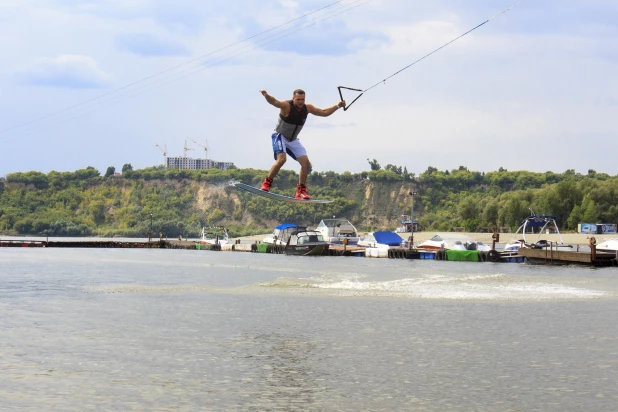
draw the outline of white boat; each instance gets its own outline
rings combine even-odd
[[[489,245],[485,245],[481,242],[477,242],[465,235],[456,233],[447,232],[445,233],[437,233],[430,239],[420,243],[417,247],[421,249],[437,250],[441,249],[450,250],[473,250],[488,251],[492,249]]]
[[[516,241],[512,240],[509,243],[505,244],[504,251],[518,251],[525,243],[526,242],[522,239]]]
[[[512,240],[505,245],[504,251],[517,251],[520,247],[535,249],[550,249],[556,250],[565,249],[570,249],[574,246],[564,244],[563,240],[556,221],[557,216],[545,215],[536,215],[531,209],[532,215],[524,219],[513,236],[514,239],[521,235],[520,239],[516,240]],[[560,242],[552,242],[544,239],[540,239],[541,235],[547,230],[555,230],[559,237]],[[540,228],[537,236],[535,240],[531,242],[527,239],[526,234],[530,231],[534,232],[535,228]]]
[[[610,252],[614,253],[618,252],[618,238],[609,238],[611,239],[607,239],[602,242],[597,244],[596,246],[596,250],[602,252]]]
[[[202,244],[212,244],[225,245],[231,243],[228,236],[228,231],[223,227],[203,227],[200,234],[200,240],[197,241],[197,243]]]
[[[397,233],[385,231],[379,231],[377,232],[372,232],[358,241],[357,246],[367,247],[372,248],[380,248],[385,249],[401,247],[403,240]]]
[[[307,230],[306,226],[299,226],[295,224],[281,224],[276,226],[272,234],[261,241],[264,243],[282,245],[286,245],[292,233],[298,231]]]
[[[320,232],[326,241],[331,244],[339,244],[343,243],[343,239],[347,239],[348,245],[356,245],[360,239],[356,229],[347,219],[338,219],[334,218],[332,219],[323,219],[317,227],[316,230]]]

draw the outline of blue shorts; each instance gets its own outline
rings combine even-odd
[[[299,139],[296,139],[292,141],[289,141],[283,136],[279,133],[276,132],[271,135],[272,141],[272,145],[275,161],[280,153],[286,153],[290,156],[296,161],[298,157],[307,155],[306,150],[301,143]]]

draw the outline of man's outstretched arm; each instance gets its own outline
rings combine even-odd
[[[267,93],[268,92],[264,90],[260,90],[260,92],[265,98],[267,102],[277,108],[282,109],[289,108],[289,104],[285,101],[280,101],[275,98]]]
[[[311,104],[307,104],[307,106],[308,112],[314,115],[322,117],[326,117],[331,115],[341,107],[345,107],[345,101],[340,101],[339,103],[331,107],[324,109],[317,108]]]

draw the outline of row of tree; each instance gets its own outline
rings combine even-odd
[[[372,170],[359,173],[312,172],[307,180],[313,197],[332,199],[333,203],[321,206],[289,204],[271,201],[230,189],[226,183],[236,180],[258,186],[267,171],[250,169],[217,170],[177,170],[158,167],[136,170],[126,163],[121,176],[115,175],[115,169],[109,168],[103,176],[95,168],[89,167],[71,172],[51,172],[46,174],[34,171],[8,174],[5,180],[0,179],[0,229],[1,233],[64,236],[103,235],[143,236],[150,231],[171,236],[197,236],[202,226],[225,225],[235,236],[270,231],[275,222],[293,222],[311,225],[326,217],[345,216],[362,229],[395,229],[400,214],[409,214],[411,205],[410,191],[416,192],[414,210],[423,230],[449,230],[457,226],[472,230],[478,226],[507,226],[514,228],[532,211],[555,215],[562,230],[576,230],[578,223],[618,223],[618,177],[590,170],[585,176],[568,169],[565,173],[540,173],[500,170],[486,173],[471,171],[464,167],[442,172],[431,166],[417,177],[401,167],[389,165],[383,169],[375,159],[369,162]],[[276,179],[273,190],[288,195],[293,195],[299,175],[284,169]]]

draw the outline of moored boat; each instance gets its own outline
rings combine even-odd
[[[447,233],[437,233],[431,238],[421,243],[417,246],[419,249],[436,250],[444,249],[447,250],[473,250],[488,251],[492,249],[489,245],[485,245],[481,242],[477,242],[468,236],[462,234],[446,232]]]
[[[295,224],[285,223],[276,226],[272,234],[261,241],[264,243],[282,245],[286,245],[292,233],[298,231],[307,229],[307,226],[300,226]]]
[[[520,247],[535,249],[548,249],[559,250],[572,249],[573,245],[565,245],[556,222],[556,216],[546,215],[536,215],[533,211],[531,216],[527,217],[521,222],[519,227],[513,236],[513,239],[522,236],[517,240],[512,240],[505,245],[504,251],[517,251]],[[547,231],[552,231],[558,234],[560,242],[552,242],[545,239],[541,239],[541,235]],[[538,234],[535,240],[531,242],[527,239],[526,234],[530,232],[534,232],[538,228]]]
[[[230,243],[227,229],[223,227],[203,227],[200,234],[200,239],[195,243],[204,244],[208,244],[215,245],[213,244],[224,245]]]
[[[397,233],[386,231],[379,231],[375,232],[372,232],[362,238],[358,241],[357,245],[362,247],[379,248],[386,249],[396,247],[400,247],[403,241],[403,239]]]
[[[360,238],[357,230],[352,224],[352,223],[345,219],[340,219],[334,218],[332,219],[323,219],[316,228],[315,230],[321,233],[325,241],[331,244],[342,244],[344,239],[347,239],[347,245],[356,245]]]
[[[602,242],[597,244],[596,246],[596,250],[602,252],[611,252],[615,253],[618,252],[618,238],[609,238],[611,239],[607,239]]]
[[[285,248],[284,252],[286,255],[309,256],[320,256],[326,254],[329,248],[329,244],[324,239],[320,232],[309,230],[303,230],[301,231],[293,232],[290,236]]]

